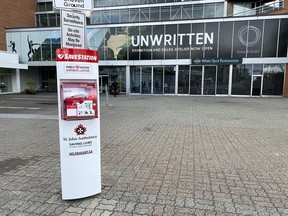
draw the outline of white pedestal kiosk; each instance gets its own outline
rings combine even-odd
[[[56,50],[57,81],[58,85],[58,101],[59,123],[60,150],[61,168],[62,196],[64,200],[83,198],[97,194],[101,192],[101,176],[100,153],[100,124],[98,80],[99,75],[98,68],[98,51],[82,49],[70,49],[64,48]]]

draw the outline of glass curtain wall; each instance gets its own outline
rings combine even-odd
[[[142,94],[151,94],[152,86],[152,67],[142,67],[142,84],[141,82],[142,90]]]
[[[202,66],[191,66],[191,70],[190,83],[190,94],[201,95],[202,93]]]
[[[263,79],[263,86],[262,95],[277,95],[281,96],[283,93],[283,86],[285,66],[284,64],[265,64],[263,70],[264,74]]]
[[[160,67],[153,67],[153,94],[163,94],[163,68],[162,66]]]
[[[140,66],[134,66],[130,67],[130,83],[131,93],[140,93]]]
[[[56,92],[57,90],[57,80],[56,76],[57,72],[56,71],[56,67],[47,67],[43,68],[40,68],[40,87],[42,91],[52,92]]]
[[[220,3],[194,4],[159,6],[152,7],[153,5],[149,7],[134,8],[116,9],[104,10],[106,9],[97,10],[92,12],[91,19],[91,24],[101,24],[114,23],[135,22],[156,21],[179,20],[190,19],[223,17],[224,15],[224,3]]]
[[[99,75],[105,76],[109,77],[108,81],[109,79],[108,87],[109,85],[111,89],[111,85],[110,80],[112,83],[115,79],[117,81],[118,85],[118,87],[121,93],[126,93],[126,67],[121,66],[117,67],[102,66],[100,67],[99,68]]]
[[[229,65],[219,65],[217,71],[217,85],[216,94],[223,94],[228,95],[229,81]]]
[[[235,65],[233,66],[232,85],[232,89],[231,94],[234,95],[250,95],[251,91],[251,83],[252,69],[252,65]]]
[[[11,76],[12,70],[8,69],[0,68],[0,92],[12,92],[12,74]]]
[[[204,69],[204,80],[203,91],[203,95],[215,95],[216,87],[216,66],[205,66]]]

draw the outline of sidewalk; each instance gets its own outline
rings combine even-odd
[[[288,215],[288,100],[284,98],[248,98],[133,96],[129,99],[125,94],[115,97],[110,97],[110,105],[106,106],[105,98],[101,97],[101,129],[102,193],[93,197],[72,201],[61,201],[60,166],[58,136],[58,121],[52,118],[43,119],[27,118],[12,119],[0,117],[1,150],[0,155],[0,215],[92,215],[111,215],[115,216],[144,215],[282,215]],[[52,115],[57,115],[57,105],[49,105],[55,107],[55,113],[48,112]]]

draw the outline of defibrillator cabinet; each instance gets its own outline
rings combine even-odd
[[[61,92],[62,112],[61,112],[63,121],[64,120],[90,119],[98,118],[97,101],[97,95],[96,82],[88,81],[83,81],[79,82],[61,82]]]

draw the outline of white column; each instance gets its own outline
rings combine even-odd
[[[179,65],[176,65],[175,68],[176,72],[175,70],[175,94],[178,95],[178,77],[179,69]]]
[[[12,81],[11,79],[12,83],[12,92],[15,93],[19,93],[21,92],[20,77],[20,69],[14,69],[16,70],[12,72],[11,75],[12,75],[11,77]]]
[[[126,66],[126,94],[129,95],[130,93],[129,94],[130,88],[130,66]]]
[[[233,69],[233,65],[229,65],[229,77],[228,92],[228,96],[231,96],[232,88],[232,83]]]

